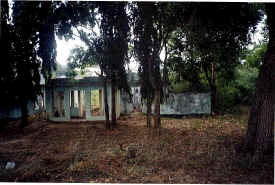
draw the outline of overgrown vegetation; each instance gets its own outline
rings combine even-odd
[[[20,105],[22,118],[21,125],[22,132],[27,124],[28,110],[27,104],[29,100],[35,100],[41,92],[40,79],[40,74],[44,75],[47,83],[52,76],[52,71],[56,69],[56,48],[55,35],[67,39],[73,38],[74,33],[72,28],[76,29],[80,38],[87,44],[88,49],[79,48],[75,50],[77,55],[78,66],[85,67],[98,64],[101,70],[100,76],[104,82],[104,101],[106,129],[116,126],[115,105],[115,92],[117,88],[130,92],[126,77],[125,65],[129,60],[129,53],[133,54],[140,65],[139,69],[142,97],[147,100],[147,126],[151,128],[151,106],[154,98],[154,128],[161,133],[160,102],[165,97],[170,79],[170,89],[178,92],[187,91],[211,91],[211,106],[212,114],[218,113],[241,112],[233,107],[240,104],[251,104],[251,108],[245,140],[242,151],[250,156],[255,165],[269,151],[274,149],[274,143],[275,61],[275,7],[273,3],[265,4],[243,3],[212,3],[134,2],[59,2],[55,1],[41,2],[26,2],[14,1],[10,4],[4,0],[1,9],[1,39],[1,50],[5,59],[1,68],[0,78],[1,92],[0,90],[1,105],[7,111],[11,105]],[[264,33],[265,40],[250,51],[245,50],[251,42],[251,35],[265,13],[267,18]],[[32,160],[33,164],[25,169],[24,176],[28,176],[32,169],[40,169],[39,174],[47,176],[39,166],[42,165],[41,161]],[[110,111],[107,102],[107,82],[112,84],[112,106]],[[77,152],[80,144],[74,143],[70,151]],[[69,66],[68,75],[74,76],[73,66]],[[164,61],[160,60],[160,55],[164,49],[165,53]],[[73,158],[74,163],[78,164],[79,158],[75,154]],[[162,142],[163,133],[154,143]],[[99,29],[100,35],[95,34],[95,24]],[[109,121],[109,113],[112,112],[112,125]],[[166,139],[160,146],[168,146]],[[69,169],[74,172],[77,168],[72,167]],[[157,151],[161,156],[163,151]],[[215,163],[215,158],[210,160]],[[224,155],[228,154],[224,149]],[[195,119],[193,125],[197,124]],[[111,142],[112,146],[116,143]],[[12,7],[12,13],[9,12]]]

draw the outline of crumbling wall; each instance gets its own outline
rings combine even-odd
[[[121,91],[120,96],[120,109],[121,113],[130,113],[136,110],[137,111],[141,111],[142,107],[141,96],[140,91],[140,87],[132,87],[131,90],[132,96],[132,100],[130,100],[130,96],[126,93],[127,92]]]
[[[166,102],[160,106],[160,114],[163,115],[179,115],[198,114],[210,114],[211,112],[211,104],[210,93],[184,93],[176,94],[173,93],[169,94]],[[142,110],[145,114],[146,110],[146,105],[143,105]],[[154,112],[154,105],[152,105],[152,112]]]
[[[166,102],[160,105],[160,114],[163,115],[178,115],[199,114],[210,114],[211,112],[211,106],[210,93],[182,93],[178,94],[170,93],[167,98]],[[130,103],[129,98],[128,94],[122,93],[121,100],[121,112],[124,113],[129,113],[134,111],[134,109],[140,106],[142,107],[142,112],[146,113],[147,110],[146,103],[142,104],[141,99],[140,93],[133,93],[133,101],[131,102]],[[154,103],[152,106],[152,112],[154,112]],[[139,91],[134,91],[137,92]]]

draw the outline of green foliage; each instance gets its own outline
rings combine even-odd
[[[181,3],[176,10],[177,18],[180,20],[178,29],[173,32],[173,36],[168,44],[169,48],[168,65],[170,71],[176,71],[179,79],[186,80],[193,84],[198,90],[202,84],[199,83],[205,80],[207,81],[211,91],[211,106],[212,111],[216,111],[216,89],[222,87],[217,87],[217,81],[221,78],[224,82],[232,80],[234,77],[234,69],[237,65],[238,58],[243,48],[245,48],[250,41],[250,36],[247,32],[254,32],[257,24],[262,19],[262,13],[258,6],[245,3],[214,3]]]
[[[175,73],[170,72],[169,79],[169,87],[168,85],[169,92],[176,93],[193,92],[209,92],[209,88],[206,81],[201,76],[196,82],[194,81],[189,81],[182,78],[178,73],[174,72]]]
[[[241,90],[232,85],[227,85],[229,86],[218,86],[217,91],[217,109],[219,112],[228,111],[228,109],[232,108],[233,107],[237,104],[238,104],[239,100],[241,96]]]
[[[258,68],[263,64],[264,56],[266,52],[267,48],[267,44],[266,43],[262,43],[264,44],[257,45],[251,50],[247,51],[245,59],[245,64],[250,67],[253,67]]]
[[[190,82],[187,81],[183,82],[184,81],[177,83],[172,83],[169,87],[169,92],[178,93],[188,92],[192,91],[190,89]]]
[[[243,90],[241,91],[246,91],[255,92],[255,85],[257,77],[258,77],[259,69],[254,67],[249,67],[241,65],[236,69],[236,78],[235,82],[237,87],[238,87]]]
[[[225,96],[224,100],[230,99],[229,98],[229,96],[232,96],[233,101],[229,102],[228,105],[238,104],[240,103],[251,104],[253,101],[254,93],[256,90],[256,81],[258,77],[259,71],[260,68],[263,62],[265,53],[267,49],[267,45],[268,44],[264,43],[262,44],[256,45],[253,49],[244,51],[242,59],[242,63],[238,65],[235,69],[234,76],[234,81],[230,84],[228,88],[230,89],[228,93],[226,92],[229,95],[224,95],[228,97],[227,99]],[[231,91],[231,95],[230,95],[230,91]]]
[[[245,64],[239,64],[235,69],[234,79],[233,79],[229,82],[224,82],[224,80],[220,79],[218,80],[217,91],[217,106],[219,111],[227,111],[231,108],[237,105],[242,104],[252,105],[254,94],[256,87],[256,80],[258,76],[259,70],[258,68],[252,67]]]
[[[254,30],[262,15],[257,6],[246,3],[240,4],[228,3],[224,4],[220,3],[194,3],[186,4],[180,4],[183,17],[179,16],[183,20],[188,17],[186,12],[190,11],[189,17],[188,21],[182,22],[181,29],[177,29],[174,33],[174,37],[170,41],[170,54],[169,58],[171,70],[176,70],[187,80],[197,81],[200,72],[203,70],[208,74],[211,69],[211,64],[215,63],[217,72],[225,73],[229,73],[228,77],[230,78],[240,51],[244,47],[251,41],[247,31]]]
[[[69,64],[68,62],[68,67],[73,70],[74,69],[76,68],[83,69],[97,65],[97,61],[96,60],[94,56],[93,58],[93,53],[91,53],[91,51],[86,49],[83,47],[76,47],[78,48],[73,48],[69,57],[68,58]]]
[[[73,78],[77,76],[77,73],[75,69],[70,62],[69,64],[68,62],[67,67],[67,71],[65,73],[66,76],[70,78]]]

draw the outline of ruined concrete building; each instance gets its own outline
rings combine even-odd
[[[87,77],[79,80],[66,78],[54,79],[49,82],[46,86],[46,114],[48,119],[54,121],[69,121],[77,119],[80,120],[87,120],[91,121],[96,120],[105,120],[104,104],[103,81],[97,77]],[[211,110],[210,97],[210,93],[188,93],[174,94],[170,93],[165,103],[161,105],[161,115],[175,115],[198,114],[210,114]],[[118,90],[116,92],[116,116],[118,119],[121,113],[129,113],[135,110],[139,111],[146,112],[146,103],[142,103],[139,84],[136,76],[134,74],[128,78],[132,91],[133,99],[131,100],[125,92]],[[109,114],[111,118],[111,108],[112,104],[111,99],[111,84],[107,83],[107,96],[109,108]],[[154,107],[152,104],[152,111],[154,111]]]
[[[87,77],[79,80],[67,78],[52,79],[46,86],[46,114],[48,119],[54,121],[70,121],[75,119],[86,120],[105,120],[104,111],[103,82],[100,78],[96,77]],[[120,101],[120,91],[118,90],[116,94],[116,113],[117,119],[120,115],[120,107],[119,109]],[[111,87],[110,83],[107,83],[107,96],[110,113],[111,116]]]
[[[86,121],[105,120],[103,84],[103,80],[98,77],[86,77],[82,79],[58,78],[49,80],[47,84],[43,85],[43,93],[44,97],[38,97],[38,102],[29,102],[29,115],[40,113],[43,113],[48,120],[55,121],[66,121],[81,120]],[[164,103],[160,105],[160,111],[161,115],[177,115],[200,114],[210,114],[211,108],[210,93],[192,93],[180,93],[179,94],[169,93]],[[118,118],[123,113],[130,113],[134,111],[141,111],[146,113],[146,102],[142,102],[139,82],[137,74],[132,73],[128,75],[128,80],[133,97],[131,101],[130,98],[125,92],[118,90],[116,92],[116,117]],[[17,118],[21,117],[20,107],[16,107],[11,110],[0,109],[0,118],[7,117]],[[111,96],[111,84],[107,82],[107,97],[109,108],[109,115],[111,118],[111,109],[112,105]],[[152,110],[154,113],[154,105],[152,105]]]

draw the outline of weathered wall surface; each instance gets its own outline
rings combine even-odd
[[[188,93],[174,94],[170,93],[168,97],[166,102],[160,106],[161,115],[178,115],[199,114],[210,114],[211,112],[211,106],[210,93]],[[129,97],[124,93],[121,97],[121,112],[124,113],[128,113],[132,112],[135,108],[142,107],[142,112],[146,113],[147,109],[145,102],[142,106],[141,100],[141,96],[138,90],[140,89],[132,89],[133,96],[133,100],[132,104],[129,100]],[[154,105],[152,105],[152,110],[154,113]]]
[[[17,119],[21,118],[21,107],[19,105],[9,108],[6,107],[0,108],[0,119],[10,118],[13,119]],[[28,115],[30,116],[37,113],[38,111],[39,113],[39,110],[35,110],[35,102],[31,101],[29,101],[28,104]]]
[[[125,92],[121,92],[120,105],[120,112],[124,114],[133,112],[134,108],[133,103],[130,102],[130,98],[129,97]]]
[[[130,98],[128,94],[122,91],[121,90],[120,103],[120,109],[121,113],[130,113],[134,111],[135,109],[137,110],[141,110],[142,106],[141,102],[140,87],[132,87],[131,90],[132,96],[133,94],[132,101],[133,102],[130,102]]]
[[[21,113],[21,107],[18,105],[16,105],[12,107],[0,107],[0,119],[17,119],[21,118],[22,114]],[[31,116],[38,113],[42,111],[43,107],[43,98],[40,96],[38,96],[38,100],[37,102],[29,100],[28,103],[27,107],[28,109],[28,115]],[[37,105],[35,104],[38,103]],[[40,107],[35,107],[38,106]]]
[[[210,114],[211,112],[211,106],[210,93],[181,93],[179,94],[169,94],[169,97],[167,98],[167,102],[166,102],[160,106],[160,114],[163,115],[178,115],[199,114]],[[145,105],[141,108],[144,113],[148,110]],[[152,110],[154,113],[154,105],[152,105]]]

